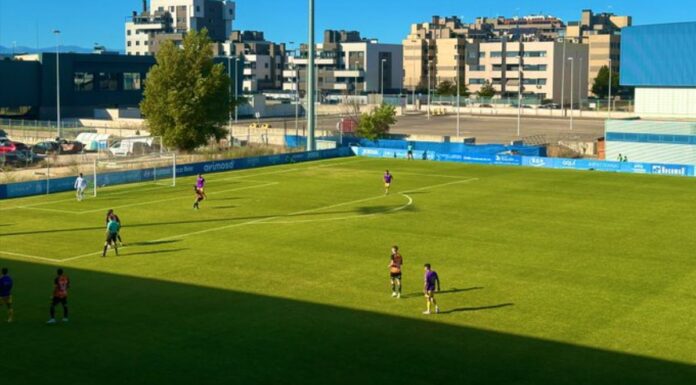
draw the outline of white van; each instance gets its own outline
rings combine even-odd
[[[109,149],[112,155],[117,156],[141,155],[151,152],[151,148],[154,142],[153,138],[149,137],[140,137],[138,138],[125,138],[117,141],[112,144]]]

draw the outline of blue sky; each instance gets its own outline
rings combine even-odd
[[[477,16],[489,16],[540,13],[555,15],[567,21],[578,20],[582,8],[632,15],[636,25],[696,20],[696,3],[692,0],[603,0],[500,0],[492,1],[470,0],[317,0],[317,33],[329,28],[360,30],[365,37],[378,38],[381,42],[398,43],[407,35],[411,23],[428,21],[432,15],[459,15],[466,21],[471,21]],[[63,31],[62,44],[90,47],[96,42],[115,49],[123,49],[124,22],[133,10],[140,9],[142,0],[0,0],[0,45],[11,46],[15,41],[18,46],[45,47],[54,45],[55,40],[50,31],[57,28]],[[306,22],[307,0],[237,0],[237,19],[234,29],[263,30],[269,39],[280,42],[306,41]]]

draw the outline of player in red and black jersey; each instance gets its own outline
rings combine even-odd
[[[52,301],[50,309],[50,318],[47,323],[52,324],[56,324],[55,315],[55,309],[56,305],[61,304],[63,308],[63,322],[68,322],[68,304],[67,300],[68,294],[68,290],[70,287],[70,281],[67,275],[65,275],[63,269],[57,269],[57,275],[54,280],[53,289]]]

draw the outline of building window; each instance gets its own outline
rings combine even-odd
[[[485,84],[485,79],[481,78],[473,78],[469,79],[469,84],[472,85],[478,85]]]
[[[196,13],[200,13],[200,6],[196,6]]]
[[[141,73],[123,73],[123,90],[130,91],[137,90],[141,90]]]
[[[541,65],[524,65],[523,68],[526,71],[546,71],[547,69],[547,65],[543,64],[539,64]]]
[[[523,79],[523,84],[526,85],[546,85],[547,80],[543,78],[541,79]]]
[[[136,46],[140,46],[140,41],[136,41]]]
[[[74,79],[74,90],[79,92],[88,91],[94,91],[94,76],[92,73],[80,72],[75,72],[73,77]]]
[[[470,65],[469,68],[470,71],[485,71],[485,65]]]
[[[500,51],[494,51],[492,52],[491,53],[491,58],[498,58],[502,57],[502,52]]]
[[[128,41],[127,44],[128,47],[131,47],[132,43],[131,41]]]
[[[485,58],[486,56],[486,52],[479,52],[479,58]]]
[[[527,51],[529,52],[524,52],[523,56],[526,57],[545,57],[547,56],[547,52],[545,51]]]
[[[127,36],[131,36],[131,30],[127,30]]]
[[[118,91],[118,73],[105,73],[103,72],[99,74],[99,89],[103,91]]]

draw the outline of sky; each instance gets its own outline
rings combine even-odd
[[[582,9],[633,16],[635,25],[690,21],[696,21],[696,0],[582,0],[499,0],[493,1],[471,0],[316,0],[316,29],[319,42],[324,29],[347,29],[360,31],[363,37],[376,38],[385,43],[400,43],[406,36],[412,23],[426,22],[434,15],[461,17],[466,23],[478,16],[510,16],[542,13],[557,16],[566,21],[578,21]],[[0,0],[0,46],[54,47],[56,40],[51,31],[55,29],[61,30],[61,44],[90,48],[96,43],[118,50],[124,50],[124,22],[131,12],[141,8],[141,0]],[[237,18],[233,29],[265,31],[267,39],[277,42],[305,42],[307,38],[307,0],[237,0]]]

